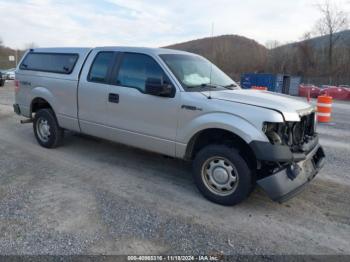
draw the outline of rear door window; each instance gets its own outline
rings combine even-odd
[[[50,72],[64,74],[70,74],[74,68],[78,58],[78,54],[54,53],[28,53],[21,64],[20,67],[21,70],[29,70],[46,72]]]
[[[108,73],[111,68],[113,64],[114,56],[115,52],[99,52],[96,56],[92,64],[88,77],[88,81],[93,82],[103,83],[107,83],[108,79]]]

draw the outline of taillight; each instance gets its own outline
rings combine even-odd
[[[17,93],[18,92],[20,88],[20,84],[19,80],[15,80],[15,93]]]

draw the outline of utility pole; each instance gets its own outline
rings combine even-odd
[[[15,63],[17,69],[18,59],[18,49],[16,49],[15,52]]]

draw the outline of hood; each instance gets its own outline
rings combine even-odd
[[[287,95],[280,94],[266,91],[252,90],[245,90],[241,89],[239,90],[235,90],[213,91],[210,95],[212,99],[216,99],[221,100],[239,103],[246,104],[254,106],[266,108],[280,112],[284,117],[285,121],[299,121],[301,116],[309,114],[315,110],[314,106],[308,103],[292,97]],[[209,96],[209,92],[207,90],[206,92],[202,92],[204,95]]]

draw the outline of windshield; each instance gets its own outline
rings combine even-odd
[[[199,56],[194,55],[178,54],[164,54],[160,56],[170,69],[184,88],[186,91],[196,89],[200,87],[215,87],[220,88],[239,89],[238,85],[229,77],[217,67],[213,64],[207,60]]]

